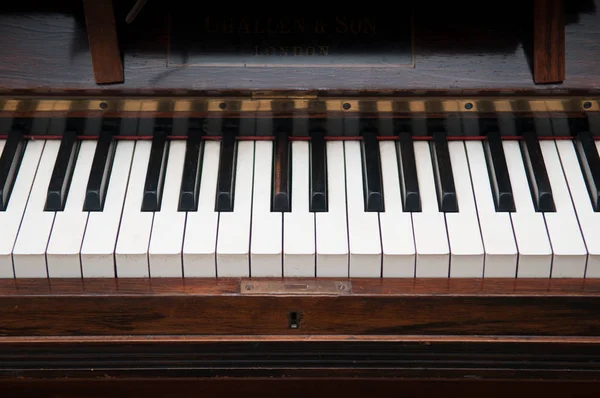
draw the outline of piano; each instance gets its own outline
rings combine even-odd
[[[466,13],[484,10],[474,2],[441,5],[434,10],[415,4],[393,17],[330,17],[198,16],[178,2],[58,1],[53,5],[27,0],[0,12],[0,54],[0,389],[4,396],[212,396],[245,393],[273,396],[339,393],[350,396],[396,392],[408,396],[464,395],[497,397],[511,395],[598,396],[600,389],[600,71],[597,60],[600,1],[534,1],[530,4],[496,5],[488,16],[474,21]],[[333,33],[304,31],[323,20],[333,22]]]

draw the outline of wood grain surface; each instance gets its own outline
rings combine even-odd
[[[77,380],[162,380],[250,379],[254,380],[327,379],[463,380],[600,381],[600,280],[580,280],[368,279],[167,279],[0,280],[0,386],[16,392],[23,385],[1,383],[18,380],[67,380],[63,391],[80,388]]]
[[[21,280],[0,282],[0,308],[3,314],[0,337],[32,336],[80,336],[209,335],[213,336],[256,335],[292,336],[296,335],[427,336],[447,335],[600,337],[600,281],[566,280],[420,280],[350,279],[350,288],[338,294],[326,289],[305,294],[278,285],[247,293],[241,290],[244,280],[180,279],[124,280]],[[299,325],[294,328],[290,325],[290,313],[296,313]],[[286,279],[287,284],[297,285],[305,280]]]
[[[95,81],[100,84],[119,83],[123,82],[124,78],[124,74],[113,8],[113,0],[83,0],[84,9],[86,20],[86,29],[89,43]]]
[[[562,82],[565,78],[565,9],[564,0],[534,0],[534,67],[533,71],[534,75],[534,81],[537,83],[557,83]]]

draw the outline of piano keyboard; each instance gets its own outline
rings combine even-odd
[[[373,133],[364,133],[362,139],[330,140],[316,134],[311,140],[294,140],[281,133],[272,140],[238,140],[227,134],[219,141],[191,135],[186,139],[172,140],[158,131],[151,140],[116,140],[104,133],[97,139],[80,139],[68,132],[61,139],[27,140],[13,131],[0,144],[0,277],[7,278],[281,277],[468,278],[600,278],[599,143],[587,132],[574,139],[540,139],[534,134],[524,133],[521,140],[506,139],[492,132],[483,140],[450,140],[443,134],[434,134],[431,140],[418,140],[405,133],[395,140],[380,139]]]

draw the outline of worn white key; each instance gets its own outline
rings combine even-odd
[[[344,142],[326,141],[328,198],[329,203],[327,212],[316,212],[316,248],[317,254],[316,277],[348,277],[349,254],[347,224],[345,181]]]
[[[219,219],[217,245],[217,277],[244,277],[249,276],[250,268],[250,255],[249,251],[250,245],[252,198],[252,186],[254,166],[254,142],[242,141],[238,143],[235,179],[234,202],[233,212],[219,212]]]
[[[12,265],[12,259],[9,252],[9,257],[2,256],[0,253],[0,278],[14,278],[14,271]],[[4,126],[5,127],[2,131],[9,128],[12,123],[12,118],[9,120],[0,121],[0,127]],[[2,155],[4,147],[6,143],[6,140],[0,140],[0,156]],[[0,212],[0,223],[3,221],[2,218],[7,218],[2,216],[4,212]]]
[[[44,211],[47,191],[60,145],[60,140],[48,140],[45,144],[28,202],[13,251],[13,260],[16,278],[47,278],[46,249],[56,212]]]
[[[220,143],[216,141],[204,141],[202,169],[197,211],[187,213],[183,250],[184,277],[216,277],[216,250],[219,213],[215,211],[215,203],[220,153]]]
[[[284,214],[283,226],[284,230],[283,238],[284,242],[283,248],[284,252],[284,277],[315,277],[315,215],[309,211],[309,175],[310,171],[309,152],[309,142],[296,141],[291,143],[292,149],[292,210]]]
[[[516,278],[518,253],[509,212],[497,212],[495,206],[483,147],[481,142],[469,141],[465,143],[468,156],[470,173],[478,216],[485,250],[485,261],[484,278]]]
[[[585,277],[590,278],[596,278],[600,277],[600,213],[594,211],[584,178],[582,170],[574,147],[572,142],[559,140],[556,144],[565,176],[571,196],[588,253],[588,257]]]
[[[412,219],[411,213],[403,211],[400,187],[400,180],[398,165],[397,152],[395,143],[388,141],[381,141],[379,145],[381,162],[383,190],[384,194],[385,211],[379,214],[383,255],[382,264],[382,276],[390,278],[402,277],[411,278],[415,276],[415,265],[416,255]]]
[[[553,253],[552,278],[584,278],[587,259],[587,252],[565,179],[560,161],[554,141],[545,140],[540,142],[540,145],[550,182],[556,208],[556,212],[546,212],[544,215]]]
[[[271,212],[271,200],[273,149],[273,141],[256,141],[255,146],[254,177],[252,205],[251,247],[251,276],[256,277],[282,277],[282,266],[282,230],[283,214]]]
[[[169,145],[169,152],[165,175],[160,211],[155,212],[150,240],[148,257],[151,277],[183,277],[182,250],[186,216],[186,212],[178,212],[178,204],[185,156],[186,146],[186,141],[171,141]]]
[[[595,241],[595,245],[587,244],[588,251],[588,264],[586,270],[586,278],[593,278],[600,277],[600,248],[596,245],[600,245],[600,241]],[[594,120],[594,124],[599,124],[597,127],[600,127],[600,121],[600,117],[595,117],[590,119],[590,126]],[[600,152],[600,139],[595,141],[597,151]],[[595,128],[593,131],[600,131],[599,128]],[[586,230],[591,228],[586,224]],[[600,225],[595,227],[600,229]],[[591,219],[588,223],[592,223]],[[587,243],[587,237],[585,242]]]
[[[504,141],[503,145],[516,208],[516,212],[510,214],[519,254],[517,273],[517,278],[549,278],[552,264],[552,252],[543,214],[536,212],[530,191],[520,147],[518,141]]]
[[[44,141],[29,141],[25,150],[8,204],[6,211],[0,213],[0,278],[14,278],[14,274],[12,254],[26,206],[28,202],[40,159],[44,146]]]
[[[115,277],[115,250],[121,217],[127,189],[135,143],[130,141],[119,141],[115,149],[112,170],[110,177],[103,209],[97,212],[90,212],[81,249],[81,261],[83,278],[98,278],[105,277],[110,278]]]
[[[347,210],[349,245],[350,256],[349,261],[349,277],[381,277],[381,242],[378,212],[365,212],[365,201],[363,187],[363,177],[360,141],[348,141],[344,143],[345,151]]]
[[[484,264],[484,251],[474,199],[467,156],[465,150],[464,143],[459,141],[450,141],[448,145],[453,172],[459,212],[445,212],[446,223],[451,255],[450,268],[450,277],[469,278],[483,278]]]
[[[421,199],[421,212],[412,213],[415,242],[417,256],[416,263],[416,277],[449,277],[450,252],[444,215],[439,209],[432,165],[430,148],[428,142],[415,142],[414,146],[418,180]]]
[[[115,253],[117,277],[149,277],[148,251],[154,213],[141,211],[143,192],[152,143],[148,141],[138,141],[135,147],[122,216]]]
[[[81,143],[74,170],[64,210],[56,213],[46,253],[48,268],[48,274],[50,278],[78,278],[82,277],[80,254],[88,217],[88,212],[83,211],[87,185],[97,143],[93,141],[85,141]]]

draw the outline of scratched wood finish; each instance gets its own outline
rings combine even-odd
[[[167,66],[168,34],[168,8],[171,2],[151,0],[132,24],[123,24],[133,1],[115,1],[115,16],[124,55],[125,83],[99,87],[94,80],[82,9],[80,0],[56,0],[40,8],[38,13],[10,13],[15,9],[24,8],[34,0],[25,0],[8,6],[0,14],[0,86],[5,91],[68,92],[86,95],[99,92],[120,95],[124,93],[174,92],[188,94],[198,91],[261,90],[325,90],[330,92],[415,91],[419,90],[469,92],[481,90],[532,92],[542,93],[600,89],[600,70],[598,58],[592,55],[600,53],[600,16],[597,10],[600,1],[579,0],[567,2],[566,51],[565,69],[568,73],[563,84],[535,85],[532,76],[528,39],[532,34],[532,2],[501,2],[494,4],[473,1],[453,2],[415,2],[415,68],[259,68],[177,67]]]
[[[228,335],[352,335],[373,336],[396,335],[429,335],[580,336],[600,337],[600,281],[564,280],[422,280],[352,279],[352,290],[341,295],[295,294],[285,291],[248,294],[240,292],[240,280],[157,279],[149,280],[110,280],[56,280],[0,281],[0,306],[3,316],[0,331],[1,336],[61,336]],[[299,316],[299,328],[290,328],[290,315],[293,311]]]
[[[536,83],[553,83],[562,82],[565,78],[565,9],[564,0],[534,0],[534,79]]]
[[[123,82],[124,78],[124,74],[114,14],[113,5],[113,0],[83,0],[87,32],[95,81],[100,84],[119,83]]]

